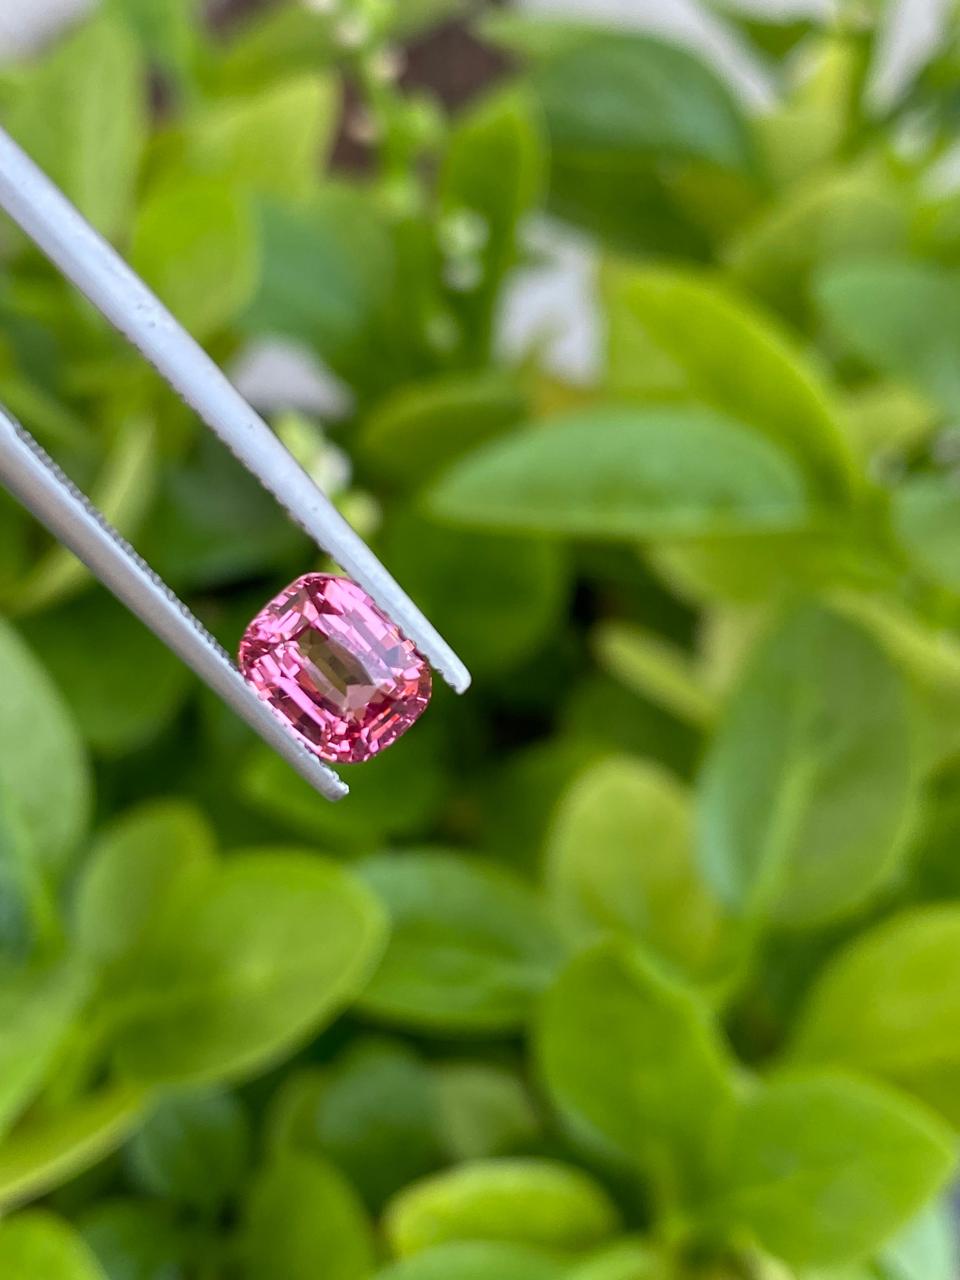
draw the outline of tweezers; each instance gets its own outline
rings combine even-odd
[[[465,665],[213,361],[150,290],[8,134],[0,128],[0,206],[50,260],[144,357],[310,536],[381,607],[454,690],[461,694],[471,683]],[[0,482],[82,561],[100,581],[284,759],[323,796],[333,801],[348,794],[346,783],[301,744],[285,721],[255,694],[228,655],[176,595],[57,466],[31,435],[0,405]]]

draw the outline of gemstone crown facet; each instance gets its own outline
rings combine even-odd
[[[312,573],[298,578],[263,607],[249,625],[239,646],[239,668],[261,698],[285,718],[298,738],[317,756],[332,763],[358,763],[372,758],[396,740],[420,717],[431,697],[431,672],[414,645],[355,582],[335,575]]]

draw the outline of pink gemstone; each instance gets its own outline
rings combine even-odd
[[[299,578],[261,609],[246,630],[239,649],[239,667],[261,698],[281,714],[306,746],[325,761],[353,764],[370,759],[395,741],[418,719],[431,699],[431,670],[412,644],[355,582],[337,576],[315,573]]]

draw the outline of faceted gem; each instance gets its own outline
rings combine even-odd
[[[396,740],[418,719],[431,699],[431,671],[413,645],[357,584],[342,577],[316,573],[300,577],[258,612],[244,634],[239,651],[239,667],[258,694],[288,721],[294,732],[312,752],[329,762],[354,763],[370,759]]]

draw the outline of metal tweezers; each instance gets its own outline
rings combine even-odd
[[[466,667],[356,533],[214,363],[140,279],[9,136],[0,129],[0,205],[38,247],[148,361],[325,552],[371,596],[455,691],[464,692],[471,681]],[[347,795],[347,784],[300,743],[284,720],[258,697],[226,653],[174,593],[55,464],[31,435],[0,406],[0,481],[139,618],[315,789],[331,801]]]

